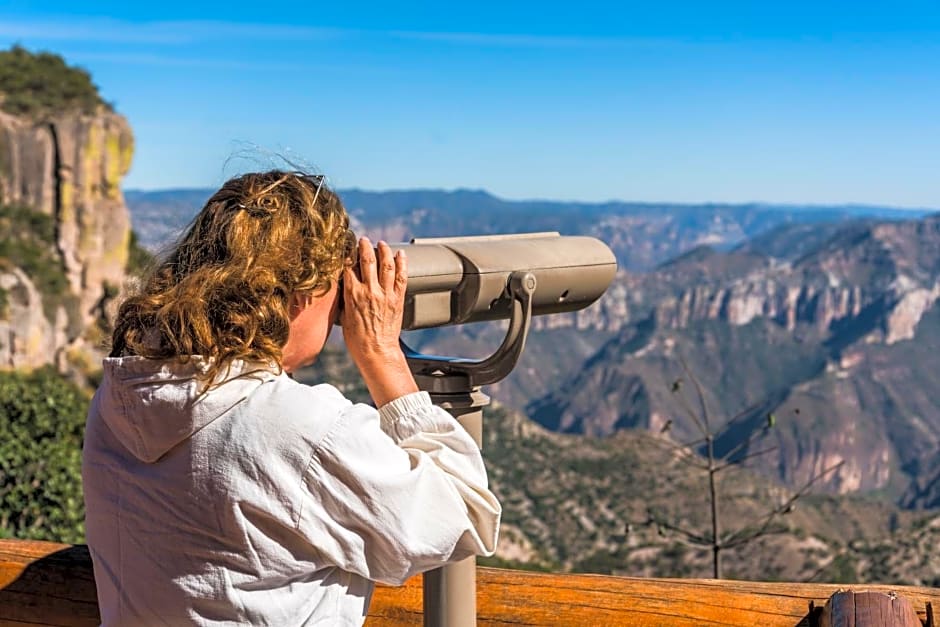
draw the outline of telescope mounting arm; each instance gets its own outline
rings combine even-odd
[[[507,332],[501,344],[491,356],[481,360],[427,355],[416,352],[400,340],[401,347],[411,370],[420,388],[433,394],[448,394],[465,391],[502,380],[513,370],[522,353],[530,326],[532,314],[532,299],[537,283],[535,275],[528,271],[515,271],[510,274],[507,287],[511,300],[511,310]]]

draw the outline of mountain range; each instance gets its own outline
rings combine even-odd
[[[838,493],[877,493],[905,507],[940,507],[940,401],[933,396],[933,373],[940,369],[940,311],[935,305],[940,292],[940,218],[925,211],[909,212],[885,207],[793,207],[762,205],[519,202],[502,200],[480,191],[340,192],[360,232],[395,242],[422,236],[553,230],[600,237],[616,252],[621,268],[606,296],[586,311],[535,319],[526,352],[512,376],[488,389],[492,396],[554,431],[606,437],[622,429],[660,430],[668,423],[677,443],[699,437],[687,401],[670,390],[680,379],[700,383],[714,427],[741,413],[716,443],[719,454],[734,450],[739,457],[770,447],[754,470],[793,487],[840,461],[843,467],[824,480],[823,489]],[[144,243],[155,246],[184,225],[210,193],[206,190],[126,193],[133,222]],[[499,345],[503,327],[496,322],[410,333],[405,340],[424,352],[482,357]],[[765,434],[757,427],[772,413],[779,423]]]
[[[353,228],[374,238],[398,243],[416,237],[479,235],[499,233],[557,231],[567,235],[592,235],[605,241],[615,253],[622,268],[633,271],[646,271],[699,245],[705,244],[721,248],[731,247],[780,225],[834,223],[853,218],[903,219],[925,215],[927,210],[903,210],[891,207],[851,205],[839,206],[802,206],[759,204],[694,204],[613,202],[597,203],[504,200],[480,190],[416,190],[377,192],[349,189],[338,191],[351,216]],[[127,190],[124,197],[133,214],[135,231],[143,244],[152,249],[160,249],[192,218],[213,193],[211,189],[173,189],[156,191]]]
[[[605,435],[622,428],[658,429],[671,420],[676,438],[696,436],[693,421],[670,390],[671,382],[695,376],[701,383],[708,403],[720,420],[745,412],[716,442],[719,453],[739,447],[740,456],[771,446],[776,450],[764,459],[763,471],[795,486],[834,462],[845,462],[825,483],[835,492],[880,492],[907,507],[938,507],[937,454],[940,442],[940,401],[934,393],[940,343],[940,216],[899,222],[851,221],[795,251],[778,245],[805,228],[800,225],[782,227],[727,252],[697,249],[644,274],[624,278],[631,296],[629,321],[560,388],[527,404],[528,415],[552,429]],[[780,418],[775,429],[741,446],[771,413]]]

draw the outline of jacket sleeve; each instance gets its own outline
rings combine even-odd
[[[491,555],[496,545],[501,507],[487,485],[487,478],[480,451],[468,433],[447,412],[431,404],[427,393],[419,392],[396,399],[378,410],[363,404],[348,406],[318,447],[305,474],[304,499],[298,528],[328,562],[374,581],[399,585],[415,574],[476,554]]]

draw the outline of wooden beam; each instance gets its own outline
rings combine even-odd
[[[564,574],[549,574],[486,568],[478,568],[478,625],[552,625],[569,624],[657,626],[755,625],[789,627],[808,624],[810,600],[820,609],[831,595],[850,586],[717,580],[650,579]],[[0,539],[0,625],[65,625],[77,627],[97,625],[98,617],[90,558],[85,547],[50,543]],[[421,580],[418,576],[399,588],[377,586],[366,624],[371,627],[421,625]],[[908,600],[922,621],[926,617],[925,606],[928,601],[940,607],[940,589],[898,586],[866,585],[852,587],[869,591],[895,592]]]
[[[923,621],[926,617],[926,603],[940,601],[940,589],[902,586],[810,584],[716,580],[623,578],[594,575],[548,574],[498,569],[480,568],[478,572],[478,625],[503,625],[508,623],[530,625],[586,624],[595,625],[629,625],[639,627],[670,625],[688,627],[709,625],[786,627],[809,626],[809,605],[812,600],[820,610],[832,594],[852,587],[869,591],[893,592],[907,599]],[[366,625],[416,625],[421,623],[421,583],[412,579],[402,588],[377,587]]]
[[[59,625],[73,627],[98,625],[98,608],[90,556],[86,547],[43,542],[8,540],[0,540],[0,625]]]

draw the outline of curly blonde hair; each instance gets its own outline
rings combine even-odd
[[[298,292],[324,293],[330,289],[348,254],[350,245],[349,218],[337,194],[326,186],[321,176],[275,170],[232,177],[210,198],[166,260],[159,264],[144,282],[139,293],[125,300],[119,310],[112,339],[111,357],[135,355],[153,359],[176,358],[184,362],[197,355],[209,359],[203,376],[211,382],[236,359],[279,364],[289,332],[291,295]]]

